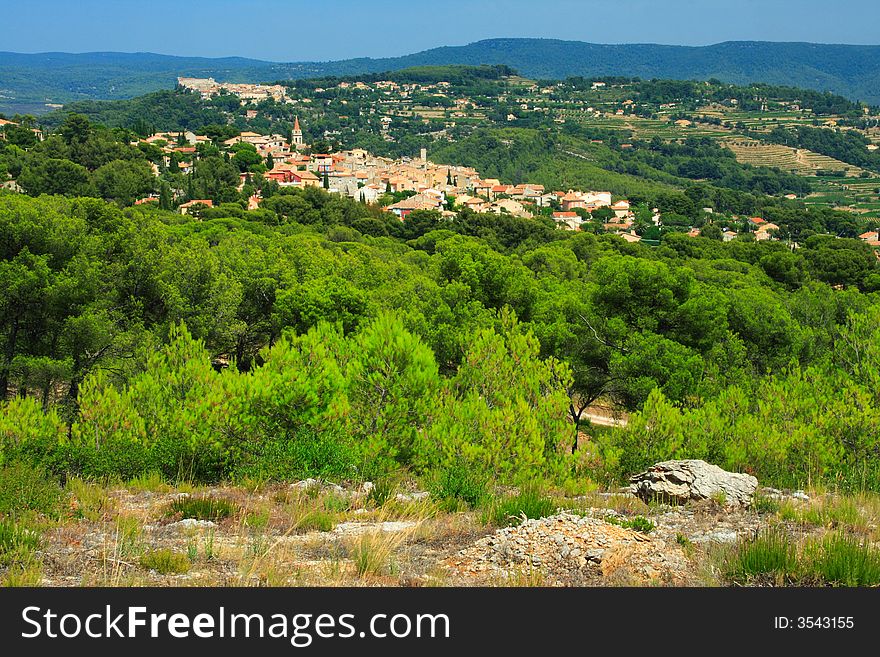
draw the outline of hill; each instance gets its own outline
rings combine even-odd
[[[121,99],[174,86],[177,75],[209,77],[232,82],[252,82],[337,75],[356,75],[431,65],[506,64],[528,77],[554,79],[575,76],[617,75],[649,78],[698,79],[716,78],[729,83],[767,82],[832,92],[880,105],[880,46],[758,42],[728,42],[702,47],[671,46],[651,44],[603,44],[543,39],[491,39],[466,45],[437,48],[401,57],[379,59],[365,58],[325,62],[276,63],[235,57],[219,59],[169,56],[149,53],[21,54],[0,51],[0,111],[45,111],[45,104],[87,99]]]

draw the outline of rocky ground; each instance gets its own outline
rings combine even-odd
[[[366,485],[346,487],[309,481],[250,490],[228,487],[181,491],[159,486],[153,490],[107,489],[83,483],[72,497],[72,518],[49,529],[39,552],[38,584],[49,586],[108,585],[407,585],[683,586],[724,584],[717,566],[724,553],[770,524],[790,525],[792,531],[820,531],[781,516],[783,507],[793,519],[818,503],[807,494],[764,490],[762,509],[746,509],[709,500],[671,506],[644,503],[626,491],[595,492],[588,495],[552,497],[558,512],[506,527],[485,510],[446,512],[423,491],[402,490],[379,502]],[[230,507],[229,516],[212,520],[182,517],[170,511],[175,499],[223,499]]]

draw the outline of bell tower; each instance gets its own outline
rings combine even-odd
[[[293,146],[297,149],[303,146],[303,135],[298,118],[298,115],[295,119],[294,127],[292,133]]]

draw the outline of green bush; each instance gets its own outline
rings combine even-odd
[[[235,469],[233,477],[238,480],[246,478],[258,481],[295,481],[307,478],[330,479],[346,479],[356,477],[360,469],[361,457],[356,445],[346,436],[338,431],[320,431],[303,427],[288,437],[278,437],[248,446],[239,465]]]
[[[435,498],[441,500],[446,507],[450,508],[460,502],[471,508],[475,508],[481,505],[489,495],[487,478],[460,460],[436,471],[430,480],[429,490]]]
[[[773,514],[779,512],[781,508],[781,505],[779,501],[768,496],[759,493],[755,495],[752,507],[753,510],[760,514]]]
[[[838,369],[817,367],[806,370],[794,369],[754,381],[728,387],[698,407],[679,407],[673,404],[657,389],[651,392],[642,410],[632,415],[627,425],[600,436],[597,442],[603,468],[612,480],[621,481],[659,461],[682,458],[702,459],[729,470],[754,474],[762,483],[785,488],[803,488],[808,482],[826,481],[841,489],[872,490],[880,487],[880,461],[876,457],[880,432],[880,414],[874,390],[851,381]]]
[[[622,518],[618,516],[610,515],[605,517],[606,522],[647,534],[654,530],[656,526],[653,521],[643,516],[635,516],[631,518]]]
[[[63,474],[66,470],[67,427],[54,409],[44,412],[41,405],[35,399],[28,397],[18,397],[8,402],[0,402],[0,465],[17,460],[39,465],[56,474]]]
[[[231,516],[237,508],[229,501],[221,498],[212,497],[188,496],[186,497],[179,497],[172,501],[166,513],[171,516],[179,516],[183,519],[191,519],[213,521],[215,522]]]
[[[552,471],[556,462],[556,448],[562,441],[570,441],[571,425],[568,419],[569,398],[566,391],[572,375],[568,367],[552,358],[541,359],[538,340],[523,328],[510,313],[502,313],[502,334],[488,328],[474,337],[464,361],[453,379],[447,381],[433,412],[433,420],[420,437],[417,463],[426,470],[450,466],[462,460],[486,476],[512,483]]]
[[[160,549],[147,552],[142,555],[139,560],[139,564],[144,568],[154,570],[160,574],[186,574],[190,569],[191,563],[186,554],[178,553],[168,549]]]
[[[150,354],[145,369],[131,378],[126,386],[118,390],[100,371],[84,380],[79,396],[80,414],[72,429],[73,449],[78,471],[84,478],[114,475],[127,479],[158,469],[168,479],[214,482],[223,479],[228,473],[229,448],[221,438],[228,434],[235,434],[234,407],[239,399],[224,387],[226,380],[214,371],[203,341],[194,339],[185,326],[172,326],[168,345]]]
[[[44,470],[22,463],[15,463],[0,469],[0,516],[9,516],[14,518],[29,513],[36,513],[53,518],[60,517],[64,508],[65,492],[57,481],[46,476]]]
[[[352,356],[347,365],[352,429],[361,439],[370,459],[393,459],[406,465],[413,460],[416,437],[427,421],[426,409],[431,399],[435,398],[440,382],[437,364],[433,352],[421,339],[408,331],[402,322],[390,313],[383,312],[355,335]]]
[[[372,502],[376,507],[381,507],[396,496],[397,491],[400,484],[400,477],[394,474],[389,474],[381,477],[376,480],[368,495],[368,500]]]

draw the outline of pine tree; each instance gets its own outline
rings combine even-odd
[[[267,157],[266,164],[267,167],[270,171],[274,169],[275,165],[274,159],[271,153],[269,153]]]
[[[451,171],[449,168],[447,171],[447,185],[452,185],[452,180]]]
[[[385,192],[387,194],[391,194],[392,192],[390,181],[386,183],[386,187]]]
[[[323,178],[323,186],[325,190],[329,190],[330,186],[328,173],[325,170]]]

